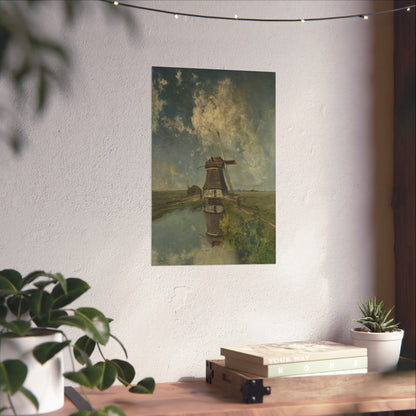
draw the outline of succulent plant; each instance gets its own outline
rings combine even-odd
[[[391,313],[394,308],[394,306],[387,310],[383,309],[384,304],[383,300],[377,303],[377,299],[374,295],[373,297],[369,298],[365,304],[360,298],[359,307],[361,311],[363,316],[358,319],[353,319],[353,321],[360,323],[366,327],[372,332],[386,332],[398,329],[400,323],[395,323],[393,318],[388,319]]]

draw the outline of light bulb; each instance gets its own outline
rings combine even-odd
[[[363,18],[364,20],[368,20],[370,18],[366,15],[364,15]]]
[[[303,24],[305,21],[305,19],[302,18],[301,21]]]
[[[119,5],[119,2],[118,1],[114,1],[113,3],[115,6]]]
[[[234,19],[238,19],[238,15],[236,13],[234,16]]]
[[[175,19],[178,19],[179,18],[178,14],[176,14],[174,15]]]

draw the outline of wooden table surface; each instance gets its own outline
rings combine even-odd
[[[154,395],[141,395],[129,393],[127,389],[122,386],[114,386],[104,392],[92,391],[87,394],[93,406],[97,409],[109,405],[116,405],[123,409],[127,416],[254,416],[325,415],[343,413],[373,412],[382,411],[416,409],[414,383],[411,379],[415,373],[411,374],[400,375],[401,379],[407,377],[406,382],[408,387],[401,392],[396,392],[388,396],[377,396],[376,392],[364,398],[362,394],[357,396],[334,398],[325,398],[324,392],[315,399],[288,399],[280,398],[278,403],[244,404],[238,398],[228,395],[218,387],[207,383],[203,380],[169,383],[157,383]],[[52,416],[65,416],[77,411],[76,407],[66,398],[64,407],[58,411],[48,414]]]

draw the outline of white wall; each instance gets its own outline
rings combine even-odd
[[[0,146],[0,268],[17,268],[25,273],[40,268],[86,279],[93,288],[80,304],[98,307],[115,320],[112,325],[114,333],[124,341],[139,376],[154,376],[157,382],[204,376],[205,358],[217,358],[222,345],[324,338],[349,342],[350,317],[357,317],[357,301],[378,291],[392,304],[394,297],[393,219],[390,204],[392,185],[392,69],[393,15],[381,15],[366,21],[360,19],[305,23],[246,23],[179,18],[132,10],[139,32],[130,34],[122,24],[108,20],[102,9],[114,6],[87,1],[85,12],[73,28],[64,30],[50,1],[47,20],[72,49],[74,64],[70,91],[55,94],[43,119],[33,119],[24,126],[31,138],[21,157],[16,158],[2,142]],[[277,265],[151,267],[151,66],[162,66],[267,71],[276,72],[276,105]],[[340,15],[392,8],[392,1],[240,1],[149,1],[136,4],[187,12],[247,17],[275,17],[290,18]],[[107,349],[110,359],[121,353],[113,343]]]

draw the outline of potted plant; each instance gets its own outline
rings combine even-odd
[[[42,271],[35,271],[24,277],[17,270],[7,269],[0,271],[0,413],[13,414],[30,414],[48,412],[63,406],[64,398],[63,377],[81,386],[82,391],[86,388],[104,390],[108,388],[118,380],[133,393],[152,393],[155,386],[153,378],[145,378],[135,385],[130,386],[135,376],[135,369],[126,359],[106,359],[102,348],[111,339],[118,342],[127,360],[127,352],[123,345],[110,330],[110,319],[97,309],[90,307],[71,308],[70,305],[90,288],[84,280],[72,277],[66,279],[61,273],[49,273]],[[72,363],[72,371],[62,373],[62,353],[66,348],[69,352]],[[123,411],[115,406],[108,406],[100,410],[100,415],[124,415]],[[81,335],[74,341],[70,340],[64,331],[64,327],[73,327],[81,331]],[[92,363],[91,356],[95,350],[100,357],[99,362]],[[93,415],[94,411],[82,411],[83,416]],[[75,360],[79,364],[75,369]]]
[[[367,348],[368,354],[368,370],[382,372],[394,370],[399,360],[402,341],[405,332],[399,328],[399,323],[395,323],[393,318],[389,316],[395,307],[385,310],[383,301],[378,302],[374,295],[364,303],[361,299],[359,305],[362,315],[359,319],[352,320],[365,326],[351,329],[352,340],[354,345]]]

